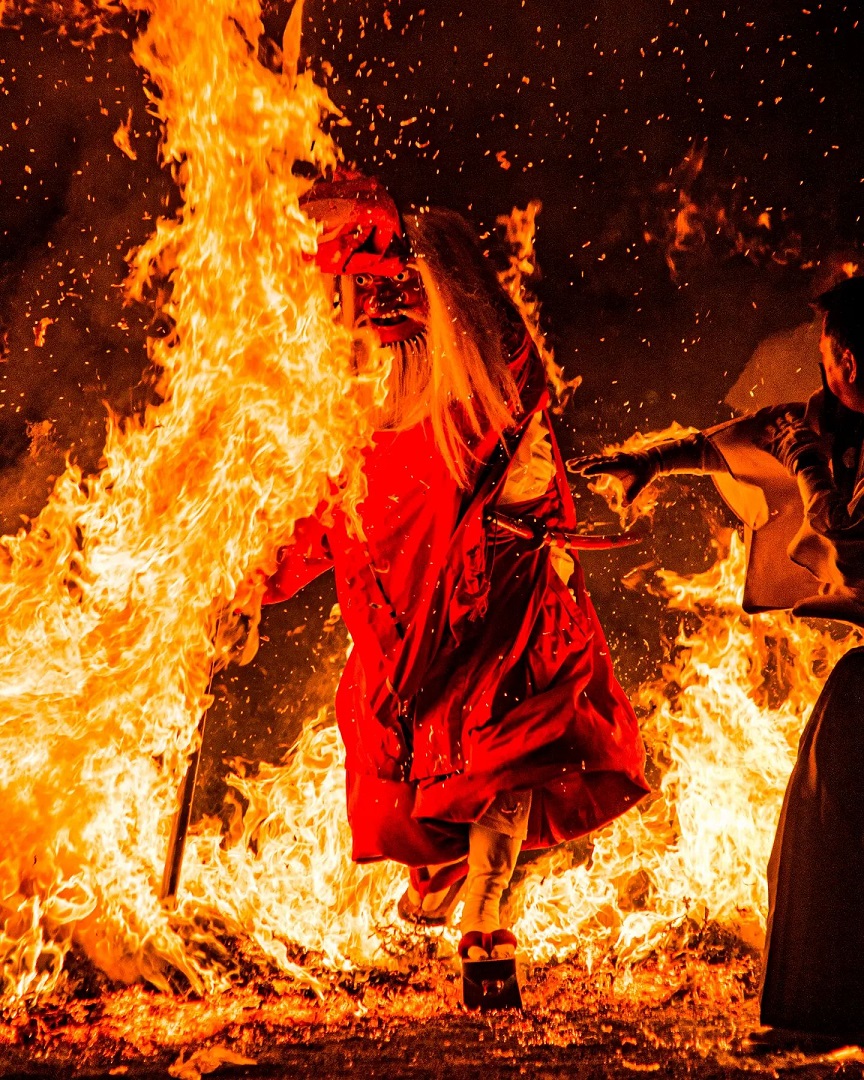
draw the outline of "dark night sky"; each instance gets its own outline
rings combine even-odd
[[[318,71],[331,64],[330,93],[352,122],[338,137],[348,159],[381,177],[402,204],[432,202],[464,210],[482,232],[516,204],[542,199],[538,239],[546,327],[568,374],[582,373],[586,381],[558,429],[566,449],[584,449],[677,420],[702,426],[731,415],[722,401],[761,339],[809,319],[807,300],[862,250],[864,3],[728,2],[698,0],[499,0],[494,5],[410,0],[308,0],[305,48]],[[6,339],[0,380],[0,525],[14,530],[21,514],[35,514],[70,446],[85,465],[97,462],[106,400],[127,411],[145,398],[143,332],[150,313],[120,306],[124,254],[147,235],[153,218],[174,198],[171,181],[156,165],[157,127],[146,115],[141,80],[122,35],[102,37],[88,53],[33,18],[0,33],[0,332]],[[226,678],[222,725],[275,733],[243,744],[252,757],[288,740],[295,723],[332,685],[331,636],[316,630],[334,597],[328,587],[274,615],[257,666]],[[648,674],[661,647],[656,602],[618,586],[626,570],[655,558],[680,570],[705,566],[708,531],[701,512],[722,516],[705,485],[695,484],[658,518],[654,542],[636,551],[586,560],[592,590],[610,634],[624,681]],[[703,235],[667,265],[667,244],[685,194],[698,206]],[[137,162],[120,153],[111,137],[131,109]],[[698,176],[682,162],[693,151],[704,152],[704,167]],[[53,318],[39,347],[34,329],[42,318]],[[285,11],[274,7],[265,20],[275,31]],[[309,632],[286,636],[308,618]]]

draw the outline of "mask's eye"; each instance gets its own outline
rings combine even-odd
[[[354,277],[354,285],[360,288],[367,288],[371,283],[371,276],[366,274],[359,274]]]
[[[399,283],[403,283],[409,280],[410,276],[410,273],[407,269],[396,274],[393,279],[394,280]]]

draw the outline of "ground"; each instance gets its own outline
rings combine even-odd
[[[758,955],[728,946],[652,960],[620,972],[605,968],[593,975],[571,960],[523,970],[525,1008],[523,1012],[468,1013],[461,1007],[459,976],[451,960],[432,960],[422,967],[415,958],[400,971],[368,971],[328,977],[324,997],[283,979],[254,978],[245,986],[203,999],[165,995],[139,986],[113,990],[6,1015],[0,1026],[0,1077],[123,1077],[138,1080],[170,1076],[190,1080],[212,1073],[225,1078],[353,1076],[399,1078],[533,1077],[628,1078],[642,1072],[664,1077],[718,1078],[751,1076],[864,1077],[864,1052],[853,1046],[826,1052],[747,1053],[741,1041],[758,1024],[757,979]]]

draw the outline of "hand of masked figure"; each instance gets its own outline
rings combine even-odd
[[[219,643],[224,649],[231,661],[243,666],[251,662],[257,652],[259,645],[259,627],[261,616],[261,600],[267,584],[267,575],[262,571],[256,570],[239,585],[233,601],[230,615],[226,614],[220,622],[219,629]]]
[[[630,505],[654,478],[656,469],[648,455],[638,452],[631,453],[619,452],[608,455],[592,455],[568,460],[566,464],[569,471],[588,477],[607,475],[616,477],[622,485],[624,493],[624,505]]]

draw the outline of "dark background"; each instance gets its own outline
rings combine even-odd
[[[557,427],[566,454],[578,452],[677,421],[702,427],[732,415],[724,400],[761,340],[810,320],[808,301],[860,257],[864,151],[860,135],[864,97],[862,3],[720,2],[713,0],[499,0],[495,5],[406,0],[308,0],[304,49],[352,125],[338,131],[345,158],[381,178],[402,205],[432,202],[465,212],[484,236],[512,206],[542,200],[537,242],[545,328],[567,373],[585,380]],[[0,33],[0,525],[12,532],[40,509],[68,452],[86,469],[98,467],[106,404],[124,413],[138,409],[149,395],[145,336],[152,312],[122,305],[123,258],[178,201],[171,179],[157,164],[158,126],[147,113],[140,73],[129,58],[131,23],[81,48],[56,26],[30,15]],[[219,699],[209,718],[203,803],[218,804],[225,757],[277,760],[318,707],[329,703],[346,645],[341,625],[327,620],[336,594],[327,580],[264,616],[262,648],[252,667],[223,672],[215,683]],[[657,598],[619,585],[633,567],[697,570],[712,562],[711,529],[728,520],[705,482],[669,487],[651,539],[635,550],[583,559],[624,685],[654,676],[668,626]],[[111,140],[131,111],[133,162]],[[289,8],[273,3],[264,11],[267,28],[278,39]],[[574,480],[584,518],[610,517]],[[816,365],[817,356],[789,355],[789,370]],[[682,207],[694,230],[675,240]]]

